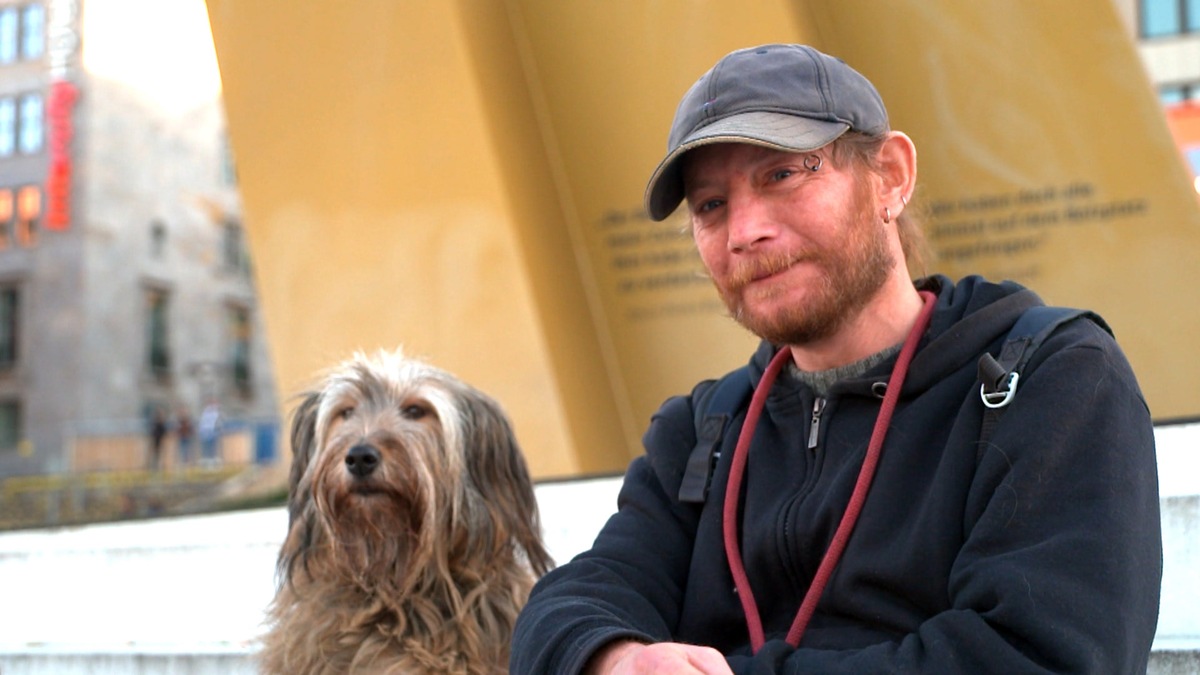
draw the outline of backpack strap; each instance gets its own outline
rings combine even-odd
[[[1040,305],[1026,309],[1012,327],[1001,348],[998,359],[987,352],[979,359],[978,372],[981,383],[980,394],[985,407],[977,458],[981,458],[984,449],[998,421],[1002,410],[1009,405],[1016,394],[1021,374],[1029,360],[1045,339],[1051,335],[1059,326],[1078,318],[1085,317],[1093,321],[1111,335],[1112,331],[1103,318],[1091,311],[1072,308]]]
[[[729,423],[753,392],[747,366],[742,366],[719,379],[693,400],[696,435],[696,444],[689,455],[677,497],[683,503],[704,503],[707,497],[713,473],[720,455],[721,446]]]

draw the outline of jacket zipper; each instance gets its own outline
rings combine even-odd
[[[808,450],[816,450],[819,442],[819,433],[821,417],[826,404],[826,399],[823,397],[817,397],[814,401],[811,420],[810,431],[808,439]]]

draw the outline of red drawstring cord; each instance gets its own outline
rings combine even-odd
[[[753,652],[758,652],[764,641],[761,620],[741,557],[738,535],[738,506],[748,447],[769,390],[778,373],[790,357],[790,350],[784,346],[770,362],[753,394],[731,463],[723,509],[723,535],[726,554],[747,622]]]
[[[920,291],[924,304],[897,358],[855,487],[845,512],[799,609],[786,638],[790,645],[797,647],[825,587],[845,548],[865,500],[877,466],[886,434],[909,366],[921,337],[928,325],[936,299],[933,293]],[[752,651],[757,652],[765,642],[761,620],[741,557],[738,535],[738,508],[749,446],[770,389],[779,372],[790,357],[790,350],[785,347],[773,357],[754,391],[732,460],[723,509],[723,532],[726,554],[748,625]]]

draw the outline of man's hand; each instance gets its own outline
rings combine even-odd
[[[585,671],[586,675],[627,675],[674,674],[697,675],[733,675],[722,654],[713,648],[675,643],[662,643],[646,644],[630,641],[620,641],[605,646],[592,657]]]

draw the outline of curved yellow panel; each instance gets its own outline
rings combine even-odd
[[[878,83],[895,126],[913,135],[921,157],[920,198],[940,270],[955,276],[976,272],[1028,282],[1052,302],[1093,307],[1110,319],[1139,373],[1156,418],[1200,414],[1199,367],[1163,335],[1196,335],[1200,314],[1154,298],[1181,285],[1200,258],[1200,213],[1132,45],[1108,1],[1095,0],[1087,11],[1060,3],[829,0],[742,2],[722,0],[457,0],[358,0],[352,4],[274,0],[207,0],[265,314],[282,391],[296,391],[313,372],[354,349],[403,344],[500,398],[512,415],[535,474],[540,478],[621,470],[640,450],[639,437],[661,400],[743,362],[755,342],[723,315],[678,218],[652,225],[640,210],[643,183],[660,157],[678,97],[702,71],[731,49],[772,41],[806,41],[844,58]]]
[[[255,2],[209,2],[209,8],[261,297],[282,392],[297,392],[315,372],[356,350],[398,346],[457,373],[500,399],[513,417],[538,475],[565,475],[598,469],[568,450],[573,446],[543,326],[550,320],[538,304],[516,236],[517,220],[526,216],[562,230],[552,189],[525,199],[530,208],[517,213],[485,109],[496,102],[485,100],[454,5],[440,2],[355,2],[351,11],[342,3]],[[560,318],[584,343],[596,341],[585,309]],[[560,292],[583,306],[579,277],[568,269]],[[596,443],[612,446],[624,441],[618,430],[600,427]],[[603,383],[603,369],[584,365],[578,375]],[[536,130],[517,130],[536,148]]]

